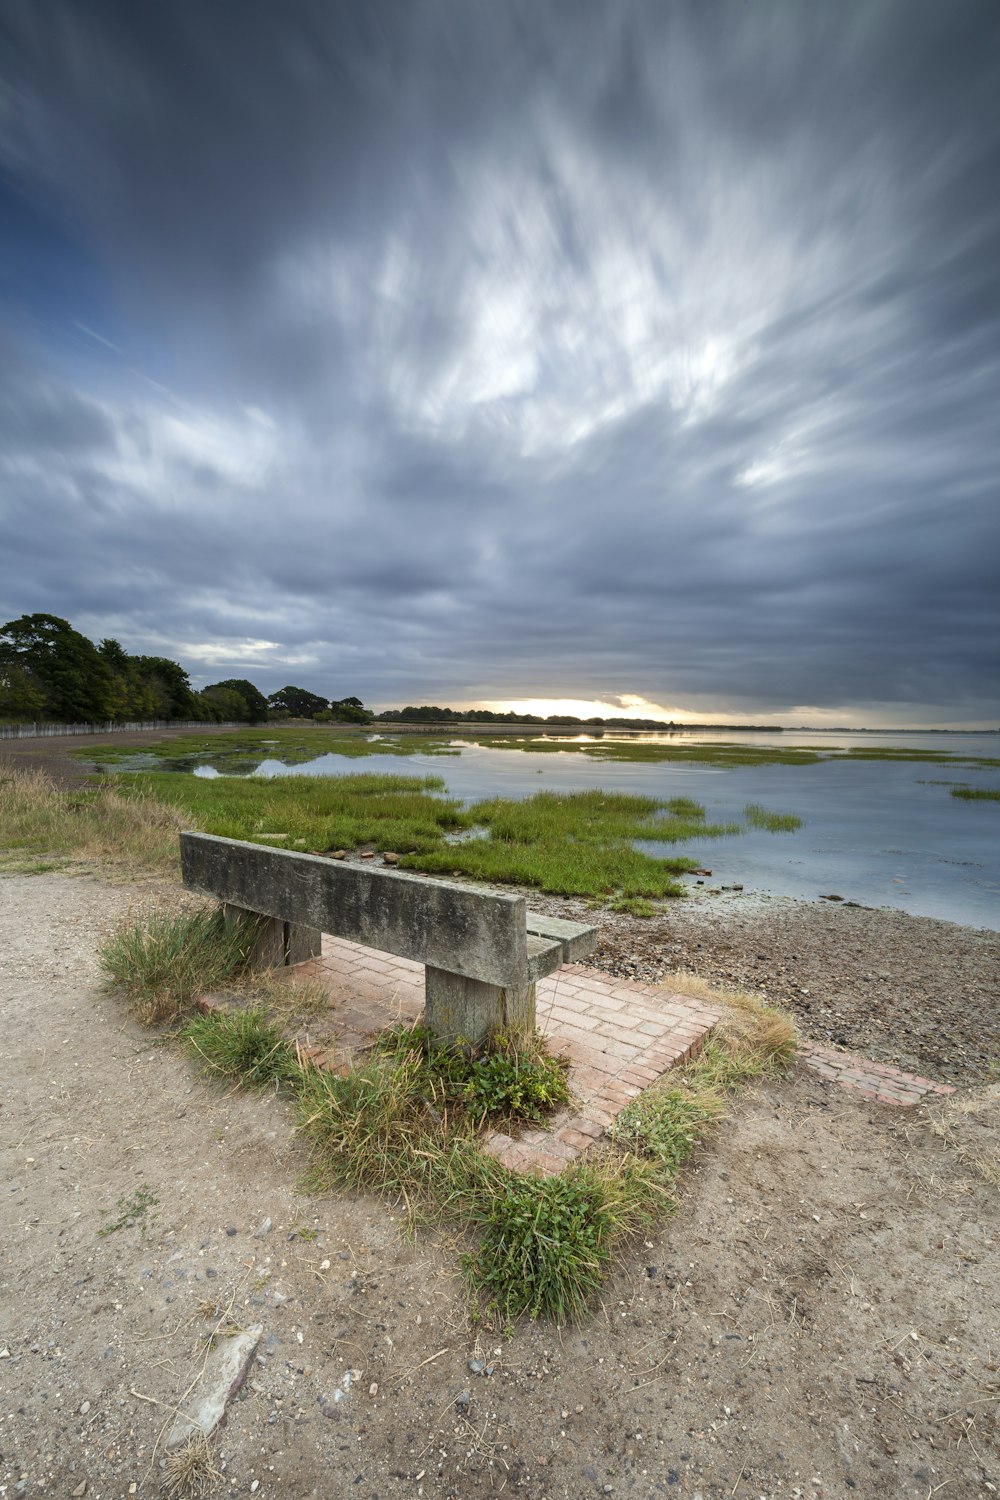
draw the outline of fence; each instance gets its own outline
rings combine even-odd
[[[142,721],[65,724],[38,723],[6,724],[0,723],[0,739],[15,739],[77,735],[100,735],[127,732],[170,729],[182,729],[239,728],[240,724],[234,720],[219,724],[196,721],[153,721]]]

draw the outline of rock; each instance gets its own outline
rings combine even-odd
[[[235,1237],[238,1233],[236,1226],[229,1225],[231,1226],[227,1226],[225,1232],[228,1237]]]
[[[360,857],[363,860],[369,860],[374,858],[374,851],[362,851]]]
[[[400,858],[400,854],[393,852],[385,852],[383,855],[383,860],[386,865],[398,865]]]
[[[226,1407],[242,1386],[263,1331],[259,1324],[228,1339],[214,1350],[184,1410],[178,1412],[165,1444],[168,1450],[174,1449],[199,1432],[210,1438],[225,1414]]]
[[[91,1404],[87,1399],[80,1404],[79,1411],[80,1415],[85,1415],[91,1410]]]
[[[259,1240],[271,1231],[273,1227],[273,1223],[270,1217],[265,1217],[254,1233],[254,1238]]]
[[[471,1391],[465,1390],[456,1398],[455,1405],[458,1410],[463,1413],[468,1411],[471,1405],[472,1398]]]
[[[75,1500],[79,1500],[79,1497],[85,1496],[87,1489],[87,1481],[84,1480],[72,1490],[72,1495]]]
[[[478,1359],[470,1359],[467,1363],[468,1369],[475,1374],[483,1374],[486,1368],[485,1362]]]
[[[343,860],[347,858],[346,850],[341,849],[330,852],[328,857],[339,860]]]

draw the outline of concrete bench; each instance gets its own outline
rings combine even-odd
[[[279,967],[319,956],[322,932],[425,964],[426,1023],[443,1041],[463,1038],[478,1045],[494,1029],[535,1028],[535,981],[592,952],[597,935],[594,927],[529,912],[524,897],[378,867],[372,867],[194,832],[180,834],[183,884],[220,899],[231,921],[252,913],[263,919],[253,961],[259,967]]]

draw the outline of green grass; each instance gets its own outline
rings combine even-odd
[[[357,759],[373,755],[460,754],[441,736],[386,735],[374,741],[369,738],[373,730],[346,731],[340,726],[310,728],[274,726],[217,733],[191,733],[143,745],[139,748],[110,741],[106,744],[69,751],[70,756],[103,767],[111,767],[145,760],[210,762],[224,772],[248,773],[263,759],[277,759],[294,765],[328,753]]]
[[[748,825],[772,832],[791,832],[802,826],[802,819],[793,814],[768,810],[758,803],[748,803],[744,808],[744,816]]]
[[[99,953],[100,966],[108,981],[124,994],[139,1019],[149,1025],[177,1019],[194,995],[217,988],[245,971],[256,937],[257,922],[227,923],[220,907],[156,915],[146,920],[130,920],[120,925],[104,944]]]
[[[413,1064],[412,1086],[421,1099],[441,1110],[464,1110],[480,1125],[486,1122],[536,1121],[568,1101],[567,1060],[549,1055],[540,1037],[496,1032],[486,1050],[476,1054],[460,1043],[443,1047],[426,1028],[401,1026],[384,1033],[376,1045],[376,1055],[391,1058],[397,1064]]]
[[[97,1232],[98,1236],[104,1238],[124,1228],[134,1227],[136,1223],[140,1224],[144,1238],[146,1229],[145,1215],[158,1204],[159,1199],[146,1182],[130,1194],[124,1195],[117,1200],[117,1214],[109,1210],[105,1216],[108,1220]]]
[[[1000,801],[1000,789],[983,789],[967,787],[957,787],[951,790],[951,796],[965,800],[991,800]]]
[[[197,826],[216,835],[320,853],[362,847],[401,852],[429,850],[441,845],[445,833],[469,826],[458,802],[435,795],[444,785],[440,778],[360,773],[336,777],[295,775],[270,778],[200,778],[182,773],[165,772],[152,775],[127,773],[115,779],[183,810]]]
[[[667,762],[703,764],[720,767],[772,765],[810,765],[830,757],[825,752],[810,748],[750,745],[734,742],[704,743],[652,743],[647,741],[609,738],[592,741],[575,741],[565,738],[485,734],[473,737],[470,741],[491,748],[545,754],[576,754],[600,762],[629,762],[652,763]]]
[[[205,1073],[252,1088],[297,1086],[302,1076],[296,1051],[273,1023],[266,1009],[260,1005],[199,1015],[186,1024],[181,1034],[188,1049]]]
[[[404,859],[403,865],[437,873],[457,873],[497,883],[511,883],[561,894],[651,899],[684,893],[675,876],[698,867],[698,861],[687,857],[660,859],[633,847],[633,840],[669,842],[739,833],[739,825],[710,825],[705,822],[703,809],[686,798],[670,801],[598,790],[565,794],[544,792],[524,800],[492,799],[476,803],[466,812],[469,822],[487,829],[488,835]]]

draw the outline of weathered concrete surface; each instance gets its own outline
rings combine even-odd
[[[300,963],[320,956],[322,933],[318,930],[278,918],[267,917],[231,904],[223,904],[224,918],[227,924],[256,920],[257,931],[249,965],[251,969],[273,969]]]
[[[521,986],[499,987],[427,965],[425,972],[425,1022],[442,1042],[462,1040],[479,1046],[495,1031],[535,1030],[535,986],[533,982]]]
[[[528,978],[525,898],[501,893],[476,891],[458,885],[391,870],[365,868],[312,855],[225,839],[202,833],[185,832],[180,835],[182,871],[185,885],[219,897],[223,902],[287,922],[311,928],[498,986],[524,985]]]
[[[183,1409],[178,1411],[165,1444],[167,1451],[177,1447],[199,1432],[210,1438],[224,1417],[227,1405],[241,1388],[262,1334],[262,1326],[256,1325],[228,1338],[223,1338],[213,1351],[195,1388]]]

